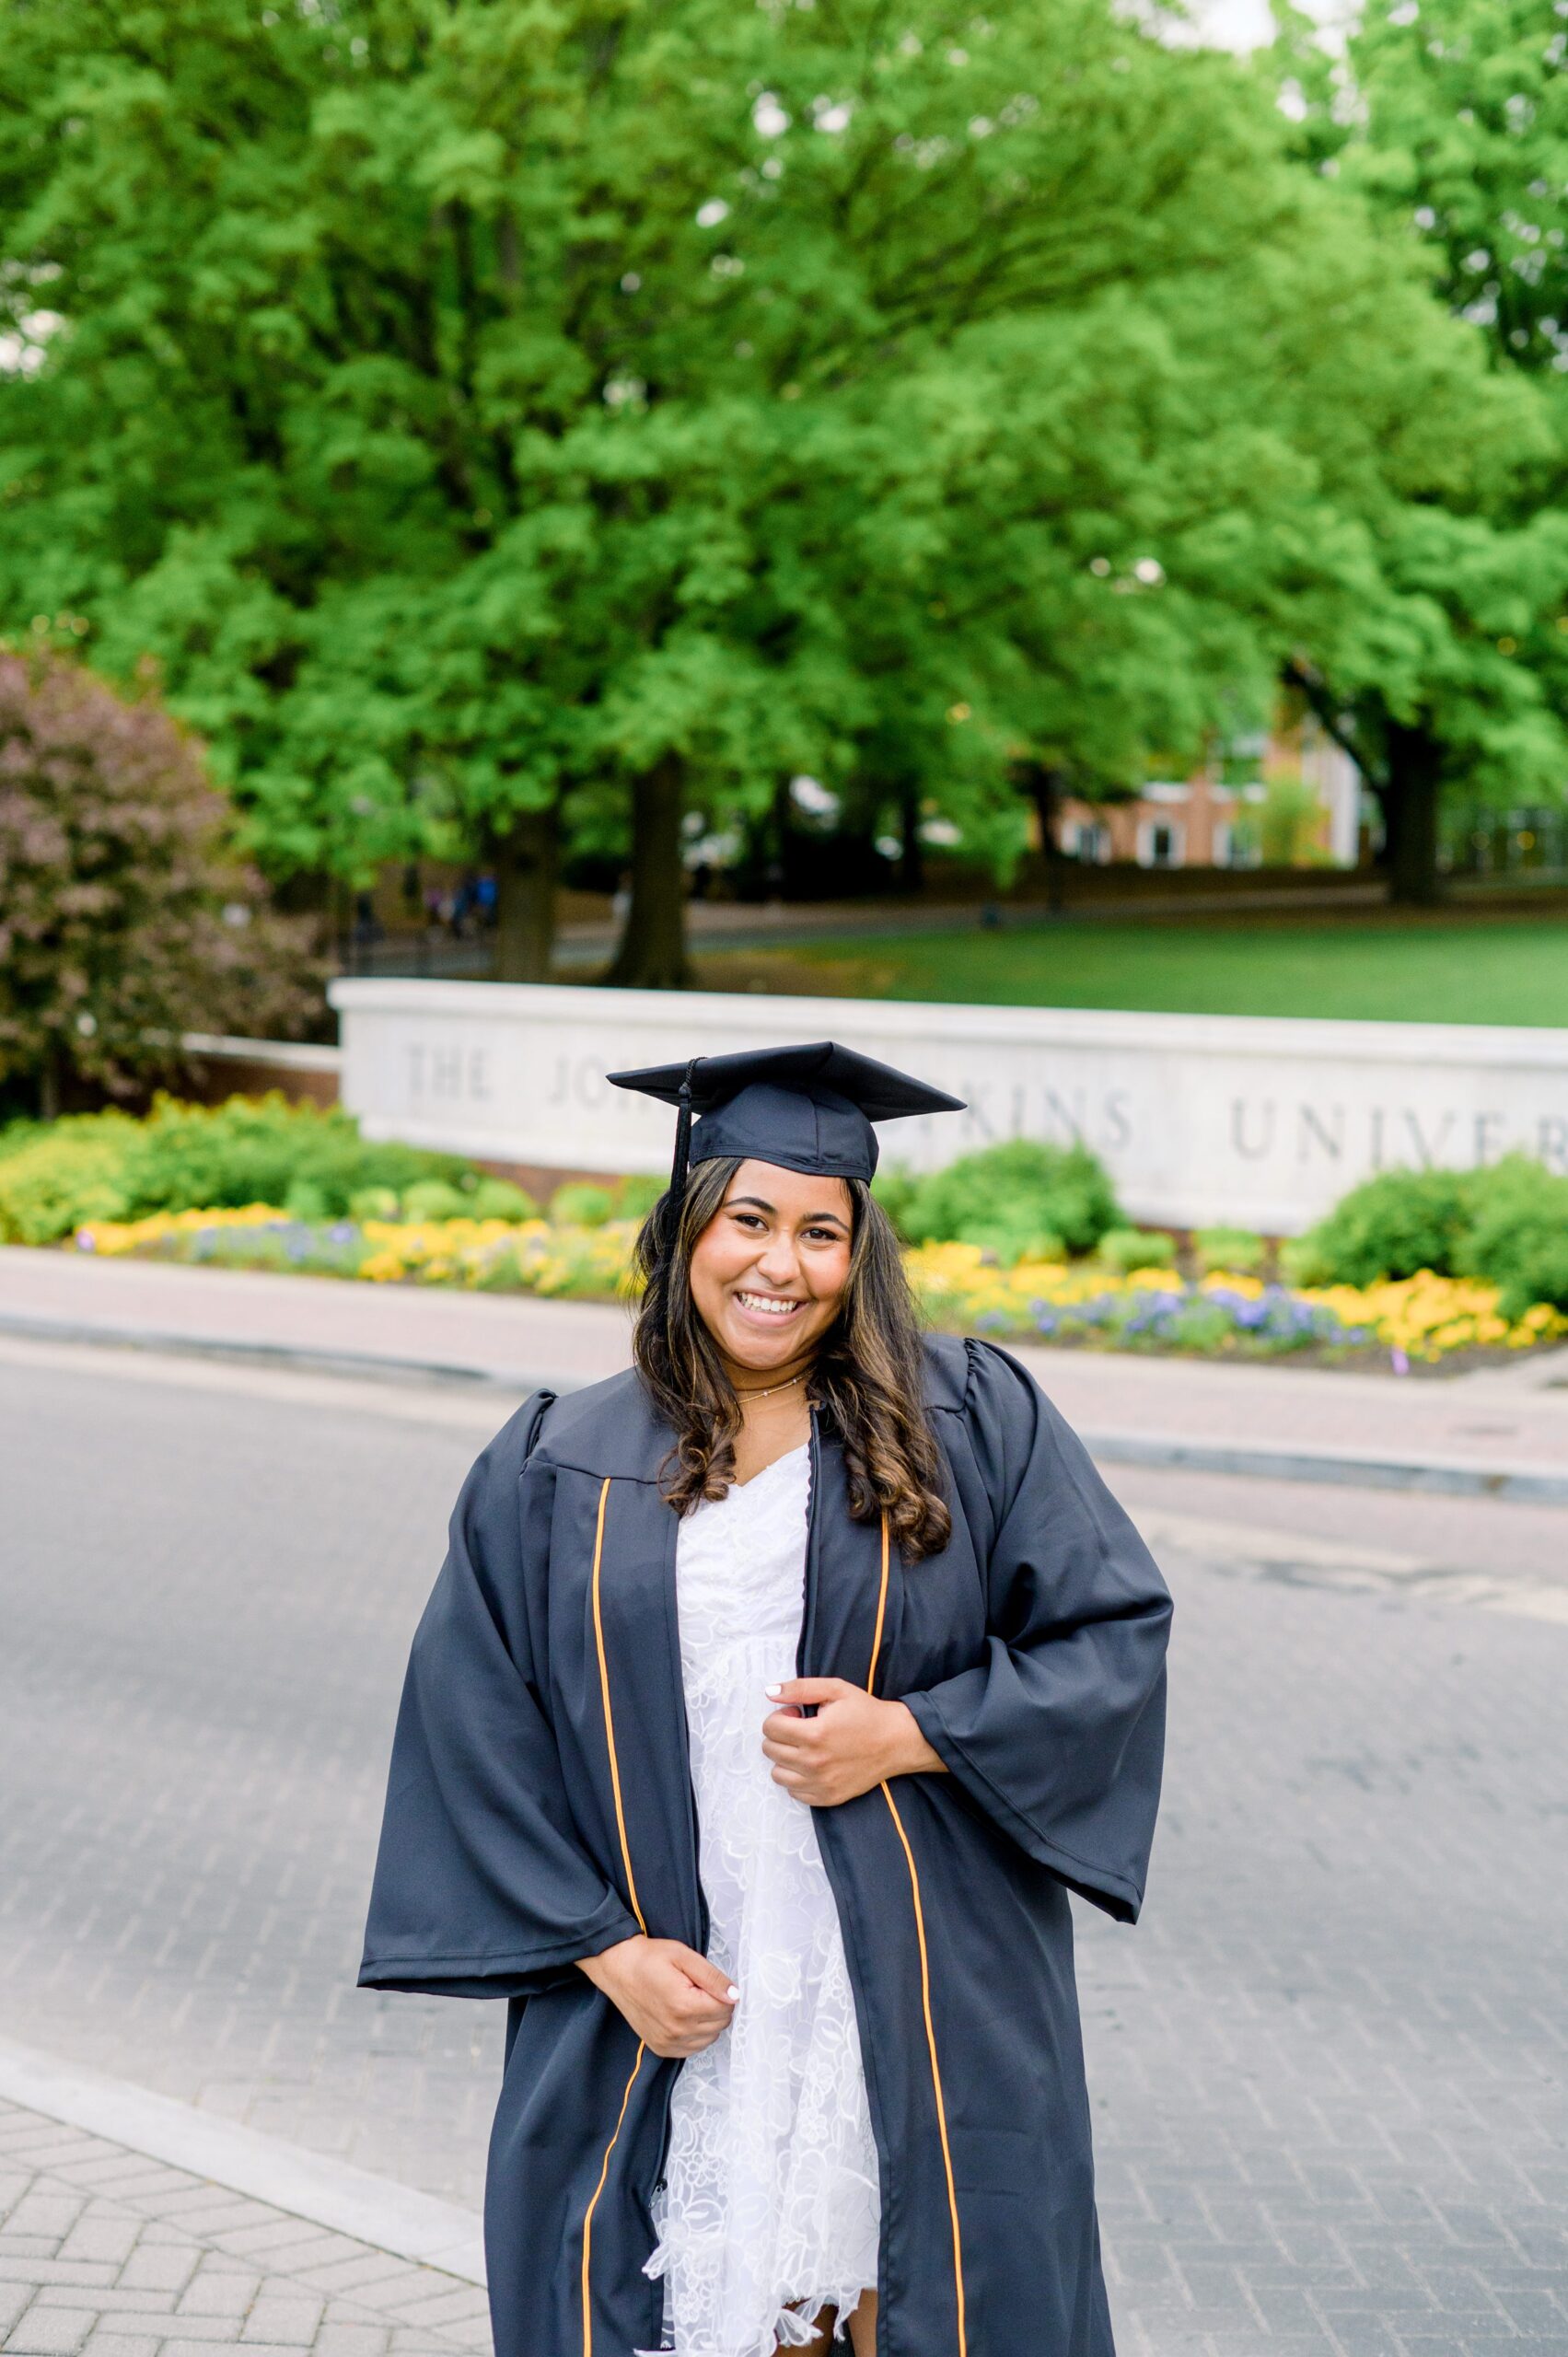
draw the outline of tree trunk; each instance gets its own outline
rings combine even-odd
[[[52,1122],[60,1118],[62,1108],[62,1059],[58,1044],[52,1037],[46,1042],[38,1075],[38,1118],[44,1122]]]
[[[517,813],[505,835],[494,838],[489,848],[496,877],[495,934],[492,972],[496,981],[540,983],[550,980],[554,936],[558,849],[557,815],[553,807]]]
[[[631,899],[621,941],[605,980],[612,987],[680,990],[690,981],[685,933],[685,877],[680,852],[684,775],[679,757],[669,753],[633,783]]]
[[[1391,904],[1431,907],[1442,898],[1438,866],[1441,749],[1424,728],[1390,724],[1387,733],[1387,778],[1380,795],[1386,835],[1383,860]]]
[[[1041,764],[1031,768],[1030,787],[1040,839],[1040,853],[1044,870],[1048,911],[1053,914],[1060,913],[1064,904],[1063,863],[1056,835],[1057,822],[1065,783],[1063,771]]]
[[[922,798],[918,785],[912,783],[901,787],[900,795],[900,833],[901,845],[898,865],[898,880],[900,890],[909,894],[917,894],[923,889],[924,878],[923,845],[921,837]]]

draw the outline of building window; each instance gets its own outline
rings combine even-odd
[[[1217,867],[1245,868],[1260,865],[1260,853],[1256,824],[1219,821],[1213,829],[1212,864]]]
[[[1098,821],[1067,820],[1063,829],[1062,846],[1065,854],[1087,865],[1107,865],[1110,856],[1109,829]]]
[[[1145,819],[1140,823],[1138,833],[1138,862],[1144,867],[1174,867],[1182,865],[1184,846],[1184,830],[1178,821],[1163,819]]]

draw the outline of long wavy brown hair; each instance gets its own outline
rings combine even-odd
[[[892,1225],[865,1182],[848,1179],[853,1218],[850,1268],[838,1317],[823,1338],[810,1377],[810,1394],[838,1433],[848,1474],[850,1513],[857,1520],[871,1521],[887,1513],[891,1537],[909,1562],[936,1552],[947,1544],[952,1520],[942,1492],[940,1451],[924,1408],[925,1375],[919,1323]],[[725,1202],[740,1159],[716,1158],[693,1167],[679,1205],[668,1192],[644,1222],[634,1256],[645,1287],[633,1333],[633,1360],[656,1409],[677,1434],[661,1473],[665,1494],[679,1515],[725,1494],[733,1482],[741,1410],[718,1349],[696,1306],[690,1283],[693,1248]]]

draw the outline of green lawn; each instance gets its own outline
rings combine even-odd
[[[1568,1027],[1568,922],[1475,920],[1196,924],[1079,922],[998,931],[833,938],[767,957],[766,988],[903,999],[1213,1013]]]

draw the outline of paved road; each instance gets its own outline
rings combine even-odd
[[[432,2269],[402,2260],[91,2135],[0,2102],[0,2334],[7,2357],[192,2357],[238,2346],[250,2357],[477,2357],[491,2345],[484,2293]]]
[[[1166,1518],[1179,1611],[1169,1795],[1145,1922],[1132,1934],[1086,1918],[1080,1956],[1109,2267],[1123,2357],[1492,2357],[1505,2349],[1568,2353],[1568,2165],[1562,1963],[1568,1927],[1568,1624],[1438,1601],[1376,1564],[1413,1555],[1505,1582],[1527,1557],[1541,1581],[1567,1557],[1568,1515],[1474,1503],[1445,1522],[1440,1503],[1366,1495],[1348,1529],[1344,1499],[1248,1483],[1165,1484],[1141,1474],[1134,1504]],[[0,2012],[10,2035],[457,2199],[476,2198],[500,2027],[493,2008],[357,1994],[351,1983],[391,1713],[407,1636],[440,1552],[446,1508],[479,1439],[474,1404],[393,1394],[12,1349],[0,1361]],[[1191,1538],[1225,1515],[1286,1534],[1267,1542]],[[1338,1558],[1372,1570],[1335,1585]]]

